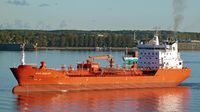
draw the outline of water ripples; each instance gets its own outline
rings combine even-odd
[[[195,89],[200,90],[200,83],[183,83],[180,87],[170,88],[165,88],[143,89],[131,89],[113,90],[93,91],[89,91],[69,92],[65,93],[55,92],[47,92],[25,93],[21,93],[13,95],[9,95],[3,94],[0,95],[1,99],[0,100],[0,111],[4,112],[5,111],[17,111],[39,112],[37,111],[44,112],[54,111],[81,112],[119,112],[123,111],[128,112],[172,112],[170,111],[185,112],[190,111],[191,106],[193,110],[198,110],[200,98],[200,95],[196,95],[195,91],[191,92],[191,89]],[[191,99],[191,95],[195,94],[198,98]],[[191,102],[192,99],[192,104]]]
[[[129,112],[159,112],[166,111],[164,112],[171,111],[184,111],[189,109],[189,106],[190,88],[186,87],[177,87],[175,88],[166,88],[144,89],[131,89],[113,90],[93,91],[89,91],[69,92],[65,93],[53,92],[49,92],[23,93],[15,94],[16,97],[5,97],[4,95],[0,102],[0,110],[4,111],[10,109],[10,103],[15,106],[15,110],[21,111],[36,112],[40,111],[41,112],[57,111],[78,112],[122,112],[122,111]]]

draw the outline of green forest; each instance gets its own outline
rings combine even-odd
[[[23,42],[30,44],[37,44],[38,47],[133,47],[137,45],[138,41],[143,40],[147,40],[152,38],[155,32],[156,31],[151,31],[131,30],[111,31],[107,30],[103,31],[104,30],[94,31],[70,30],[56,30],[52,31],[32,30],[0,30],[0,44],[25,43]],[[179,41],[194,40],[200,40],[200,33],[186,32],[177,32],[176,35],[176,39],[181,40]],[[160,34],[159,38],[162,40],[166,40],[169,36],[173,36],[174,32],[172,31],[160,31],[159,34]]]

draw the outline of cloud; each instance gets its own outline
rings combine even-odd
[[[26,22],[25,22],[21,20],[15,19],[17,20],[15,20],[12,22],[5,22],[0,24],[0,29],[32,29],[32,27],[30,23]]]
[[[22,20],[15,20],[14,22],[14,26],[17,28],[23,28],[23,24]]]
[[[4,23],[0,24],[0,29],[13,29],[13,26],[9,23]]]
[[[36,28],[36,29],[43,30],[51,30],[51,26],[42,21],[41,21],[37,23]]]
[[[10,4],[20,6],[28,6],[29,5],[27,1],[25,0],[8,0],[7,3]]]
[[[22,21],[24,20],[17,19],[12,22],[8,22],[0,23],[0,30],[7,29],[29,29],[33,30],[31,29],[42,30],[52,30],[52,27],[44,22],[42,21],[40,21],[34,25],[28,22]]]
[[[59,28],[62,29],[66,29],[68,25],[67,24],[65,20],[62,20],[60,23]]]
[[[46,7],[50,6],[50,5],[46,3],[43,3],[38,6],[40,7]]]

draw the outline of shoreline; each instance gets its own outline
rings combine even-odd
[[[132,48],[128,47],[37,47],[37,50],[81,50],[85,51],[83,50],[88,51],[120,51],[131,50],[136,51],[137,49],[137,47],[130,47]],[[182,51],[200,51],[200,42],[193,42],[189,43],[178,43],[178,49]]]
[[[103,48],[88,47],[38,47],[37,50],[64,50],[79,51],[125,51],[127,48],[127,50],[131,50],[136,51],[137,49],[137,47],[129,48],[121,47],[117,47]],[[181,51],[200,51],[200,48],[191,48],[193,49],[186,47],[184,47],[180,46],[183,47],[178,49]]]
[[[90,51],[125,51],[126,49],[129,50],[137,50],[137,48],[135,47],[131,48],[121,47],[38,47],[37,50],[81,50],[85,51],[83,50]]]

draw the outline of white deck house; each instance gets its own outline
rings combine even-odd
[[[181,69],[183,65],[183,62],[181,58],[180,59],[180,54],[178,50],[178,43],[176,42],[172,43],[168,42],[163,44],[159,44],[159,39],[157,35],[155,35],[154,38],[147,43],[143,44],[139,44],[138,47],[138,52],[139,56],[138,61],[138,66],[141,70],[142,69],[156,70],[160,68],[170,69],[174,69],[176,68]]]

